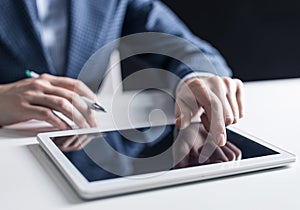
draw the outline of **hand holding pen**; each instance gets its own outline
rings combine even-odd
[[[44,74],[40,75],[36,74],[33,78],[22,80],[5,85],[1,85],[0,90],[0,97],[5,99],[0,104],[1,113],[0,124],[2,126],[16,123],[33,119],[39,120],[47,122],[61,130],[71,129],[70,127],[65,121],[55,114],[55,111],[60,112],[75,123],[78,127],[83,128],[96,127],[97,123],[92,108],[95,109],[94,102],[90,103],[84,98],[96,100],[95,94],[83,83],[81,81],[70,78],[53,76],[54,75]]]
[[[89,107],[89,108],[93,110],[98,111],[106,112],[106,110],[101,106],[99,104],[84,96],[81,96],[81,97]],[[27,77],[30,78],[39,78],[40,75],[33,71],[27,70],[25,72]]]
[[[57,111],[61,112],[63,114],[69,118],[69,119],[73,119],[76,124],[81,128],[94,127],[96,126],[96,120],[92,119],[94,118],[93,113],[91,110],[106,112],[104,108],[97,103],[90,99],[91,98],[96,98],[94,94],[92,92],[85,84],[78,80],[74,80],[69,78],[59,77],[55,77],[51,75],[45,74],[42,77],[55,80],[55,79],[60,80],[65,80],[66,84],[69,82],[74,83],[70,86],[74,86],[69,90],[73,91],[73,98],[68,100],[70,103],[72,100],[72,104],[74,107],[73,114],[72,118],[70,118],[70,114],[68,111],[66,112],[62,112],[59,110],[53,110],[54,115],[58,117],[62,120],[64,119]],[[36,79],[40,78],[40,75],[33,71],[27,70],[25,72],[27,76],[27,77]],[[80,120],[78,119],[82,118],[82,121],[77,121],[76,119]],[[63,85],[63,81],[61,81],[60,85]],[[80,99],[82,100],[80,105],[79,103]],[[85,124],[84,122],[84,117],[86,122]],[[78,113],[76,110],[77,107]],[[75,104],[76,102],[77,100],[77,104]],[[66,91],[68,90],[63,90]],[[64,107],[63,105],[62,108]]]

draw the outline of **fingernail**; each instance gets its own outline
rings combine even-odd
[[[219,134],[217,138],[218,145],[221,146],[225,145],[225,140],[226,142],[225,138],[225,135],[223,134]]]

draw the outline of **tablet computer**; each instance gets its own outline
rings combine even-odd
[[[166,125],[119,130],[103,130],[95,129],[73,130],[38,134],[38,140],[41,146],[80,196],[85,199],[91,199],[164,187],[220,177],[277,167],[284,166],[295,161],[294,155],[270,144],[233,128],[227,129],[227,142],[225,146],[217,146],[210,134],[208,134],[201,123],[192,123],[189,127],[183,130],[177,130],[174,125]]]

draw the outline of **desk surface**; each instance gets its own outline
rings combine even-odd
[[[156,190],[91,201],[84,201],[80,199],[38,145],[34,133],[44,130],[49,129],[46,124],[35,122],[30,122],[0,130],[0,209],[10,210],[21,209],[82,209],[86,210],[93,209],[172,209],[280,209],[299,209],[300,205],[299,195],[300,191],[300,163],[296,162],[291,167],[230,177]],[[299,125],[300,113],[299,109],[300,105],[300,79],[284,80],[246,83],[246,117],[240,121],[237,127],[271,143],[300,156],[300,138]]]

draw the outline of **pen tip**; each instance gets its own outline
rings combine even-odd
[[[99,110],[105,113],[107,113],[107,112],[103,107],[96,103],[94,103],[93,106],[96,110]]]

